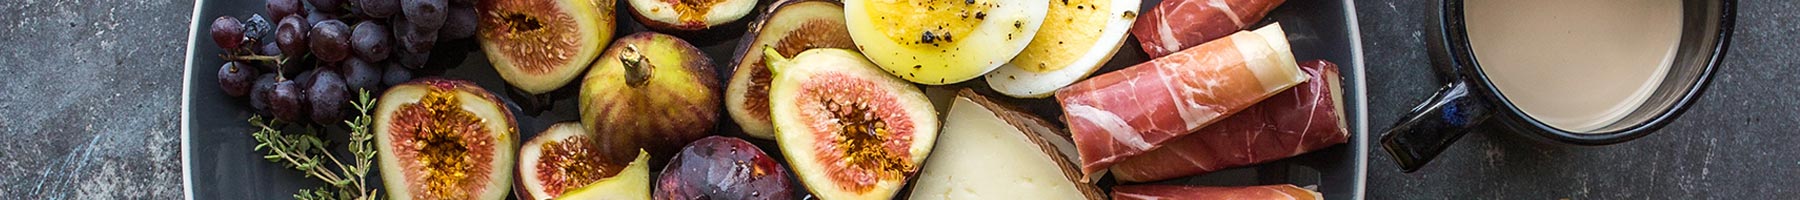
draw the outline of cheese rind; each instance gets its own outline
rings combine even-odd
[[[1068,139],[1053,134],[1044,135],[1042,130],[1053,130],[1033,125],[1044,125],[1026,120],[1005,118],[1028,115],[1009,115],[1008,111],[980,97],[971,97],[974,93],[966,90],[951,105],[934,151],[927,160],[909,197],[916,199],[1097,199],[1101,197],[1094,185],[1078,182],[1079,171],[1052,141]]]

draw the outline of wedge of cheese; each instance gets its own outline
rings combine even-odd
[[[965,88],[952,102],[935,148],[927,159],[909,198],[917,199],[1105,199],[1104,195],[1095,185],[1080,181],[1081,173],[1074,163],[1075,147],[1066,134],[1062,133],[1048,122],[1014,108],[1001,105]]]

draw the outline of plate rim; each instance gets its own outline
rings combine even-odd
[[[191,101],[192,73],[194,67],[196,51],[198,32],[201,22],[200,18],[203,6],[207,4],[208,0],[196,0],[191,11],[187,47],[184,60],[183,78],[181,95],[178,109],[180,109],[180,158],[181,162],[183,199],[192,200],[195,196],[192,176],[190,139],[191,131],[190,106]]]
[[[1357,69],[1353,72],[1357,80],[1353,87],[1357,89],[1355,101],[1357,116],[1354,123],[1360,126],[1355,130],[1358,134],[1351,145],[1355,145],[1353,150],[1355,161],[1355,174],[1353,178],[1353,199],[1361,200],[1366,198],[1368,158],[1369,147],[1368,142],[1369,133],[1368,128],[1368,88],[1366,87],[1367,77],[1366,73],[1368,69],[1364,64],[1364,58],[1360,30],[1360,24],[1354,0],[1343,0],[1346,26],[1351,48],[1351,65]]]

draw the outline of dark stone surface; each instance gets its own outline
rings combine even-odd
[[[1796,127],[1800,122],[1800,88],[1799,69],[1796,32],[1798,2],[1785,0],[1740,0],[1737,27],[1727,58],[1704,97],[1682,117],[1659,132],[1634,141],[1611,146],[1583,147],[1549,144],[1504,131],[1481,131],[1467,136],[1417,173],[1402,173],[1390,156],[1376,147],[1371,154],[1368,198],[1372,199],[1790,199],[1800,178],[1800,147]],[[1431,70],[1425,40],[1432,32],[1424,25],[1435,1],[1360,1],[1357,6],[1368,69],[1371,132],[1373,138],[1440,86]]]
[[[175,199],[181,197],[179,111],[186,40],[193,2],[174,0],[109,0],[87,1],[13,0],[0,3],[0,50],[0,99],[0,136],[6,144],[0,147],[0,197],[11,199]]]
[[[0,122],[0,133],[10,144],[0,146],[0,196],[34,199],[173,199],[181,197],[178,125],[185,37],[193,2],[116,0],[82,1],[18,0],[0,4],[0,67]],[[1605,147],[1579,147],[1551,145],[1503,132],[1489,131],[1469,135],[1420,172],[1402,174],[1385,152],[1371,151],[1369,193],[1370,199],[1695,199],[1700,198],[1759,199],[1789,196],[1800,181],[1800,136],[1793,135],[1800,126],[1800,79],[1796,78],[1800,27],[1800,2],[1777,0],[1742,0],[1737,27],[1728,57],[1705,98],[1679,120],[1657,133],[1633,142]],[[1425,15],[1430,12],[1430,1],[1364,1],[1358,2],[1370,90],[1371,131],[1379,132],[1438,87],[1425,51]]]

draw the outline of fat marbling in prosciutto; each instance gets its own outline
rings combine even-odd
[[[1081,161],[1085,180],[1095,180],[1102,171],[1118,161],[1155,148],[1170,140],[1193,132],[1303,81],[1307,78],[1297,67],[1283,32],[1278,23],[1253,31],[1241,32],[1141,64],[1091,78],[1058,91],[1056,97],[1062,108]]]
[[[1165,143],[1163,147],[1127,159],[1113,166],[1111,171],[1118,180],[1129,182],[1146,182],[1202,174],[1226,168],[1242,166],[1290,157],[1337,144],[1345,143],[1348,139],[1347,122],[1343,116],[1339,76],[1336,65],[1323,60],[1300,62],[1300,68],[1310,76],[1309,80],[1196,132]]]
[[[1143,50],[1152,58],[1158,58],[1241,30],[1257,22],[1285,0],[1169,0],[1164,1],[1149,10],[1135,21],[1130,31],[1141,43]]]

